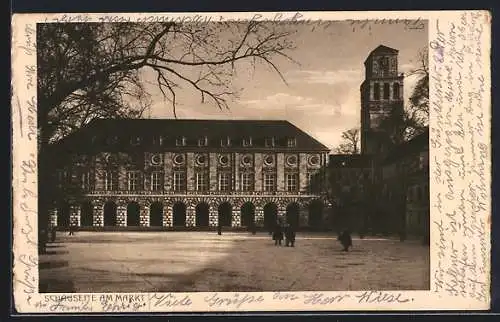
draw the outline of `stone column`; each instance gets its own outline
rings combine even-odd
[[[277,183],[276,181],[277,187],[277,191],[284,191],[285,189],[285,185],[284,164],[284,154],[282,153],[277,153],[276,156],[276,171]]]
[[[170,203],[169,203],[165,205],[164,210],[164,226],[167,227],[172,227],[173,225],[173,205]]]
[[[169,191],[173,190],[173,159],[172,161],[173,156],[172,152],[166,152],[164,155],[164,189],[165,191]]]
[[[240,227],[241,225],[241,216],[240,209],[234,209],[233,207],[232,211],[232,215],[231,226],[234,227]]]
[[[162,226],[165,227],[170,227],[171,225],[172,219],[171,221],[171,217],[169,221],[169,212],[168,210],[169,208],[167,204],[164,204],[164,206],[162,210]]]
[[[255,223],[256,227],[263,227],[264,225],[264,211],[262,206],[260,205],[255,205]]]
[[[210,205],[209,208],[209,226],[212,227],[217,227],[218,223],[218,209],[214,205]]]
[[[299,170],[299,179],[298,177],[299,183],[299,191],[306,191],[309,189],[308,185],[307,174],[308,176],[307,169],[307,154],[305,153],[300,153],[299,156],[298,160],[299,164],[298,168]]]
[[[70,225],[79,227],[80,225],[80,220],[81,210],[79,205],[71,205],[70,208]]]
[[[94,201],[93,204],[93,226],[98,227],[103,227],[104,225],[104,205],[102,201]]]
[[[186,206],[186,227],[192,227],[196,226],[196,225],[195,206],[190,202],[188,202]]]
[[[150,210],[150,206],[148,202],[149,201],[143,200],[139,202],[140,206],[140,221],[139,225],[142,227],[149,227],[150,225],[150,216],[149,218]]]
[[[209,190],[212,191],[216,191],[217,189],[218,184],[217,179],[217,161],[218,163],[217,157],[217,153],[209,153]]]
[[[127,225],[127,207],[125,202],[123,201],[117,201],[116,204],[117,209],[116,210],[116,226],[121,227],[126,227]]]
[[[240,169],[240,154],[238,153],[234,153],[234,161],[232,164],[233,169],[234,169],[233,173],[234,173],[233,179],[234,185],[233,187],[235,191],[241,191],[241,182],[239,167]]]
[[[190,152],[186,153],[186,183],[187,191],[193,191],[194,189],[195,183],[194,162],[195,164],[194,158],[194,154],[193,152]],[[187,224],[187,217],[186,219],[186,226]]]
[[[374,100],[374,84],[375,83],[371,82],[369,84],[369,100]]]
[[[254,158],[254,176],[255,174],[254,189],[256,191],[261,191],[263,190],[262,177],[263,155],[260,153],[255,153]]]

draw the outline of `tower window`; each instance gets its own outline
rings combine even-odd
[[[384,83],[383,95],[383,99],[389,99],[390,85],[389,83]]]
[[[399,93],[399,85],[398,83],[394,83],[393,86],[393,95],[394,99],[399,99],[400,94]]]
[[[379,83],[374,83],[374,98],[375,100],[379,100],[380,98],[380,88]]]

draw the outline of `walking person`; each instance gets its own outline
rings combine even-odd
[[[51,239],[50,239],[53,244],[56,240],[56,231],[57,231],[55,226],[53,227],[51,227],[50,230]]]
[[[338,238],[343,247],[343,251],[347,252],[352,245],[352,238],[350,233],[348,229],[344,230]]]
[[[293,225],[287,224],[285,230],[285,246],[287,247],[292,246],[290,247],[294,247],[296,232],[295,233],[295,228]]]
[[[69,227],[69,236],[73,236],[75,232],[75,226],[72,224],[70,224]]]
[[[273,235],[273,239],[275,242],[275,246],[280,246],[282,245],[283,235],[283,231],[279,221],[277,221],[274,228]]]
[[[218,224],[217,229],[217,231],[218,235],[222,235],[222,228],[220,224]]]

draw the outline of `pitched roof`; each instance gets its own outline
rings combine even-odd
[[[273,137],[277,140],[285,140],[289,138],[296,138],[296,150],[307,150],[330,151],[327,147],[288,121],[280,120],[219,120],[197,119],[97,119],[71,137],[67,137],[66,143],[82,140],[90,142],[91,137],[98,136],[98,140],[114,136],[127,139],[127,144],[130,138],[138,136],[145,139],[160,136],[165,137],[168,145],[175,145],[175,138],[186,137],[189,146],[197,145],[199,138],[208,137],[208,147],[220,147],[220,139],[230,137],[234,147],[242,147],[241,141],[245,138],[251,137],[254,147],[263,147],[265,138]],[[286,140],[282,146],[286,147]]]

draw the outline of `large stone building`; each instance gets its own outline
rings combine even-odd
[[[322,190],[312,189],[312,181],[317,181],[318,171],[326,166],[328,159],[328,148],[287,121],[225,120],[119,119],[95,120],[57,145],[58,152],[54,162],[58,162],[57,182],[63,200],[55,200],[50,218],[51,224],[61,227],[72,225],[83,227],[129,227],[192,228],[223,226],[238,227],[270,227],[278,217],[303,227],[322,227],[327,203]],[[320,177],[319,187],[324,178]]]

